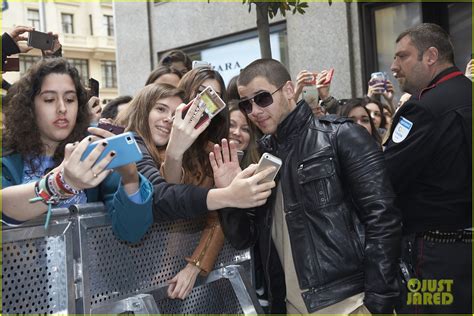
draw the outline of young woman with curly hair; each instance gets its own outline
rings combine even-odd
[[[81,157],[88,145],[99,137],[87,135],[91,114],[88,109],[86,91],[81,83],[78,71],[63,58],[39,60],[9,91],[7,97],[8,104],[5,110],[5,124],[2,159],[2,188],[3,214],[2,221],[7,224],[16,225],[47,212],[47,220],[52,208],[97,201],[104,201],[112,219],[112,228],[120,238],[131,241],[137,241],[152,223],[151,200],[152,188],[148,180],[138,174],[135,164],[131,164],[118,168],[115,173],[105,168],[115,155],[113,151],[100,161],[96,161],[108,143],[104,140],[82,161]],[[101,137],[109,136],[107,131],[93,128],[89,131]]]

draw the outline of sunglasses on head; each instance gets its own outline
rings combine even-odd
[[[278,91],[283,88],[284,84],[281,86],[273,92],[272,93],[265,91],[258,93],[253,97],[248,99],[241,100],[238,104],[239,107],[241,111],[245,112],[246,114],[250,114],[252,111],[252,100],[257,105],[260,107],[264,108],[272,104],[273,102],[273,94],[274,94]]]

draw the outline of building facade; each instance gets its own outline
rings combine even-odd
[[[391,74],[390,67],[394,52],[396,36],[406,28],[424,22],[438,23],[451,34],[455,48],[457,66],[463,70],[471,57],[472,46],[472,3],[425,3],[421,2],[399,3],[381,3],[335,2],[330,5],[326,2],[310,2],[304,15],[293,15],[289,12],[285,19],[279,15],[271,21],[271,40],[273,57],[286,64],[294,80],[300,70],[318,71],[335,67],[335,73],[330,92],[337,98],[347,98],[365,95],[371,72],[385,71],[397,86]],[[236,74],[251,61],[260,57],[256,28],[256,14],[254,6],[249,14],[247,5],[240,2],[162,2],[114,2],[116,25],[118,84],[120,93],[133,95],[143,86],[150,71],[154,69],[163,53],[172,49],[182,49],[195,59],[208,61],[227,79]]]
[[[15,1],[8,3],[8,9],[2,12],[2,31],[7,32],[17,25],[33,26],[36,30],[57,33],[62,46],[63,56],[76,66],[85,84],[88,85],[88,78],[94,78],[100,82],[100,97],[103,103],[118,96],[116,64],[115,59],[116,54],[115,37],[115,32],[112,2],[96,1],[81,2],[63,1],[31,2]],[[41,51],[36,48],[26,54],[20,54],[20,72],[9,72],[4,74],[4,78],[11,83],[15,82],[29,67],[41,57]],[[41,30],[42,26],[42,12],[44,12],[44,30]]]

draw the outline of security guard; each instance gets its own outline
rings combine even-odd
[[[471,243],[472,239],[472,179],[471,172],[472,150],[472,109],[471,82],[454,65],[453,48],[448,34],[438,25],[425,23],[412,28],[400,34],[396,41],[396,54],[391,68],[403,91],[412,94],[411,99],[404,104],[395,115],[385,152],[387,166],[397,197],[396,204],[403,212],[404,235],[402,248],[404,253],[401,264],[408,290],[401,298],[399,313],[472,313]],[[434,286],[441,280],[452,280],[452,287]],[[413,292],[421,292],[420,299],[413,300]],[[420,281],[414,281],[408,282],[411,277]],[[449,297],[445,301],[436,298]],[[430,283],[432,287],[421,287]],[[413,283],[421,286],[410,287]],[[441,293],[438,297],[433,293]]]

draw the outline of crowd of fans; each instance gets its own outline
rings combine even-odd
[[[273,169],[254,173],[266,142],[280,141],[287,132],[284,125],[300,107],[308,108],[315,118],[314,129],[323,130],[330,124],[348,124],[355,130],[352,143],[362,145],[375,154],[363,162],[344,156],[351,163],[369,164],[378,159],[394,131],[393,118],[405,102],[416,102],[418,97],[405,93],[398,103],[394,100],[395,86],[389,81],[368,81],[368,93],[357,98],[348,96],[338,99],[331,95],[330,69],[313,72],[301,70],[293,83],[287,80],[273,84],[280,71],[285,79],[283,67],[264,60],[254,62],[226,86],[219,72],[209,67],[192,68],[191,59],[182,51],[172,51],[162,58],[157,68],[151,72],[142,89],[134,96],[121,96],[111,101],[102,109],[98,97],[92,96],[81,81],[78,72],[61,54],[61,46],[56,36],[55,50],[42,53],[44,58],[31,67],[19,80],[11,85],[2,81],[2,86],[8,93],[2,97],[3,132],[2,161],[2,224],[17,225],[46,213],[48,218],[55,208],[96,201],[103,201],[111,217],[113,230],[119,239],[138,243],[154,221],[165,221],[206,217],[206,223],[197,249],[185,259],[188,265],[169,281],[168,296],[174,298],[185,299],[192,289],[198,275],[207,275],[212,269],[226,236],[235,247],[255,246],[257,286],[262,305],[273,305],[272,312],[283,312],[278,307],[286,304],[267,294],[272,291],[267,283],[273,278],[259,262],[263,256],[257,242],[238,242],[234,235],[242,231],[242,225],[256,216],[255,212],[282,189],[275,181],[261,182]],[[113,133],[97,127],[97,123],[106,123],[126,132],[132,132],[143,154],[143,160],[112,170],[106,168],[115,157],[114,150],[102,160],[97,160],[107,146],[107,140]],[[291,96],[290,108],[286,121],[278,121],[278,131],[267,128],[277,116],[252,118],[252,107],[266,108],[274,102],[276,91]],[[22,43],[32,28],[18,27],[2,36],[2,62],[4,66],[8,55],[29,51]],[[199,119],[206,109],[200,104],[198,95],[210,85],[228,106],[217,115],[198,125]],[[250,90],[255,78],[265,78],[275,90],[257,98],[261,92]],[[336,187],[317,187],[315,191],[330,197],[341,193],[339,186],[349,186],[349,179]],[[102,141],[85,159],[81,159],[88,145],[97,139]],[[371,238],[369,230],[377,219],[360,218],[367,230],[367,241]],[[319,179],[317,172],[327,172],[327,164],[315,165],[313,179]],[[345,174],[353,165],[343,163],[335,172]],[[239,223],[231,216],[237,212],[248,216]],[[387,310],[374,308],[377,303],[365,303],[372,313]],[[275,74],[256,73],[249,77],[252,72],[267,67]],[[365,198],[356,195],[363,191],[360,187],[350,198],[358,202]],[[464,74],[472,80],[472,59]],[[350,292],[355,301],[359,299],[355,294],[365,291],[361,288]],[[242,100],[250,102],[250,110],[242,105]],[[300,175],[299,184],[310,181]],[[282,260],[281,250],[277,244],[277,251]],[[301,311],[298,306],[293,306],[296,313]],[[372,180],[370,185],[377,186],[377,181]],[[386,176],[380,172],[379,181]],[[305,300],[308,312],[312,309]],[[295,124],[306,125],[306,120]],[[350,240],[338,240],[344,244]],[[361,182],[365,175],[360,173]]]

